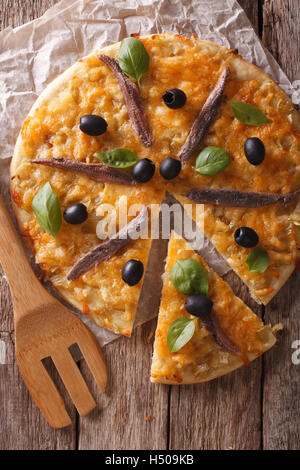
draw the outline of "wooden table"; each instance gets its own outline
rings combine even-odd
[[[204,385],[180,387],[149,384],[149,372],[153,342],[148,339],[155,326],[154,321],[136,329],[131,339],[121,338],[104,348],[110,372],[110,377],[106,395],[102,396],[94,386],[84,362],[80,367],[90,386],[99,405],[90,415],[82,419],[78,415],[65,393],[69,411],[73,418],[73,426],[56,432],[45,421],[33,403],[20,377],[14,356],[13,317],[9,291],[5,277],[0,273],[0,337],[7,345],[7,365],[0,365],[0,449],[214,449],[300,449],[300,393],[299,389],[300,367],[292,364],[292,342],[300,338],[300,304],[299,299],[300,275],[294,274],[277,296],[264,310],[252,302],[253,309],[264,317],[265,322],[283,322],[285,329],[280,345],[252,364],[225,377]],[[295,77],[300,63],[300,0],[240,0],[257,32],[292,81]],[[17,26],[39,16],[58,0],[0,0],[0,20],[2,29],[8,25]],[[147,415],[151,416],[150,421],[146,420]]]

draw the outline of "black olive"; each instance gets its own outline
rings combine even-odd
[[[181,169],[181,163],[179,160],[169,157],[168,157],[162,161],[160,168],[160,173],[163,178],[167,180],[170,180],[176,177],[180,173]]]
[[[247,139],[244,145],[244,150],[247,160],[253,165],[258,165],[263,162],[263,161],[265,157],[265,148],[263,143],[259,138],[255,137],[252,137]]]
[[[189,314],[202,318],[200,317],[202,316],[207,316],[210,314],[213,304],[213,303],[207,296],[199,295],[192,295],[194,296],[189,296],[186,300],[185,304],[185,308]]]
[[[66,222],[70,224],[80,224],[84,222],[88,217],[88,213],[85,205],[81,203],[77,203],[77,204],[70,205],[70,206],[66,208],[63,214],[63,216]]]
[[[254,247],[258,244],[259,240],[259,238],[256,232],[252,229],[244,226],[239,228],[235,231],[234,236],[236,243],[241,246],[248,248]]]
[[[132,173],[133,178],[138,182],[143,182],[141,183],[147,182],[153,177],[155,170],[155,164],[149,159],[145,158],[140,160],[134,165]]]
[[[141,279],[143,274],[144,268],[143,264],[141,261],[132,259],[125,264],[122,270],[122,280],[130,286],[133,286],[137,284]]]
[[[97,136],[102,134],[106,131],[107,127],[107,123],[105,119],[100,116],[91,114],[83,115],[80,119],[80,130],[86,134],[93,136]]]
[[[180,108],[184,106],[186,102],[186,96],[184,92],[182,90],[174,88],[167,91],[162,95],[163,100],[166,105],[167,106],[172,109],[176,109]]]

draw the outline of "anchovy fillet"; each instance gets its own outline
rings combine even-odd
[[[210,204],[233,207],[243,207],[256,208],[278,203],[282,203],[286,204],[292,201],[299,196],[300,190],[294,192],[283,194],[260,192],[251,192],[226,189],[217,189],[206,188],[202,189],[194,189],[186,193],[186,197],[192,201],[198,203]]]
[[[109,259],[121,249],[128,245],[132,240],[136,239],[143,230],[148,220],[148,215],[147,208],[145,205],[138,215],[133,219],[114,236],[94,248],[76,262],[67,275],[67,279],[71,281],[79,277],[80,275],[94,267],[99,265],[100,263]]]
[[[31,163],[44,165],[70,171],[84,174],[94,180],[105,183],[110,183],[130,186],[136,184],[134,180],[131,175],[118,169],[107,166],[103,164],[90,164],[69,159],[63,158],[53,158],[49,159],[40,159],[30,160]]]
[[[137,85],[122,71],[118,63],[114,58],[102,54],[97,56],[104,64],[108,66],[117,80],[122,93],[127,110],[134,129],[144,146],[148,147],[152,145],[154,141],[153,136],[150,130],[145,112],[141,100]]]
[[[231,341],[225,334],[221,327],[217,316],[213,310],[212,310],[209,316],[201,316],[199,317],[205,326],[212,335],[217,344],[227,351],[233,353],[240,354],[241,352],[237,346],[233,343]]]
[[[200,145],[203,139],[208,132],[209,128],[216,118],[222,101],[222,96],[226,86],[226,84],[230,74],[230,70],[228,66],[226,66],[223,71],[215,87],[208,97],[201,110],[198,114],[187,137],[186,141],[181,150],[179,156],[182,162],[185,162],[189,160],[195,151]]]

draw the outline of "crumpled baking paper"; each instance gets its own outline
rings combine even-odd
[[[79,58],[90,53],[94,50],[118,41],[133,33],[148,34],[166,32],[188,35],[194,34],[203,39],[207,39],[231,48],[237,48],[244,58],[254,63],[271,75],[288,94],[292,95],[293,89],[288,79],[269,52],[264,49],[243,10],[235,0],[79,0],[75,1],[63,0],[47,11],[41,18],[14,29],[8,28],[0,33],[0,113],[1,117],[0,140],[0,174],[1,191],[8,202],[8,166],[21,125],[36,98],[51,81]],[[143,292],[139,305],[140,313],[137,317],[137,324],[143,323],[153,317],[154,310],[149,293]],[[102,346],[118,336],[99,327],[81,314],[81,317],[93,331]],[[153,252],[151,259],[164,256],[166,247],[162,247],[160,253]]]

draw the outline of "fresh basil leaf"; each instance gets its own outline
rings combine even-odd
[[[54,237],[58,242],[56,235],[60,228],[62,222],[62,218],[60,204],[58,199],[56,195],[53,191],[51,186],[49,182],[46,182],[42,187],[36,195],[33,200],[32,204],[32,208],[36,217],[38,222],[42,229]]]
[[[167,339],[168,347],[171,352],[176,352],[181,349],[184,345],[188,343],[193,336],[195,331],[195,326],[194,319],[190,319],[186,317],[181,317],[173,321],[168,330]]]
[[[196,171],[203,175],[214,175],[221,172],[221,171],[225,170],[230,163],[230,157],[228,153],[223,149],[218,147],[212,146],[208,146],[201,151],[198,156],[196,160]]]
[[[202,265],[197,261],[193,259],[185,259],[181,260],[178,260],[172,268],[170,272],[170,277],[173,284],[176,289],[180,292],[186,295],[207,295],[208,289],[208,280],[206,272]]]
[[[139,88],[141,78],[148,70],[150,58],[143,44],[139,39],[132,37],[122,40],[120,47],[118,56],[119,64],[123,72],[124,72],[131,77],[137,80]]]
[[[260,109],[253,105],[247,103],[241,102],[229,102],[232,109],[236,118],[243,123],[248,125],[257,126],[265,124],[271,122]]]
[[[134,165],[138,160],[138,156],[133,152],[127,149],[123,148],[117,148],[119,149],[114,149],[99,153],[94,153],[94,156],[100,160],[105,164],[111,167],[120,168],[126,168]]]
[[[245,261],[245,263],[249,271],[253,273],[258,273],[258,274],[262,273],[266,270],[269,265],[269,256],[266,250],[262,248],[256,247],[250,252]]]

